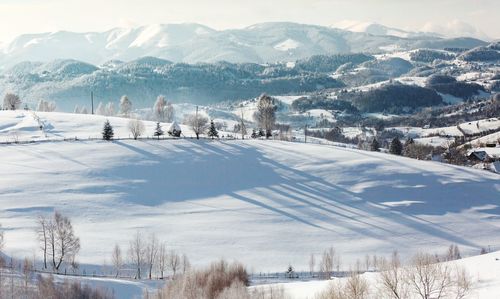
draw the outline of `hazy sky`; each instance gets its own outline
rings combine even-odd
[[[61,30],[78,31],[102,31],[120,26],[131,26],[162,23],[175,23],[194,22],[204,24],[216,29],[239,28],[260,22],[273,21],[287,21],[325,25],[346,24],[345,20],[374,22],[403,29],[432,31],[452,35],[474,35],[480,37],[500,38],[500,0],[174,0],[0,0],[0,41],[6,42],[19,34],[45,32]]]

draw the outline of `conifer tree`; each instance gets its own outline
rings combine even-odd
[[[164,131],[163,131],[161,126],[159,121],[158,123],[157,121],[156,128],[154,134],[154,136],[158,138],[159,141],[161,135],[162,136],[164,135]]]
[[[109,121],[110,120],[106,120],[105,125],[104,123],[103,133],[102,131],[103,140],[108,140],[106,141],[112,140],[114,136],[114,132],[112,127]]]
[[[259,137],[255,129],[252,130],[251,138],[255,139]]]
[[[373,151],[379,151],[380,145],[377,139],[378,138],[374,138],[370,146],[370,150]]]
[[[401,155],[403,150],[403,146],[399,138],[395,137],[391,142],[389,151],[390,151],[391,154],[397,155]]]
[[[211,120],[210,127],[207,135],[213,139],[214,139],[214,137],[220,138],[219,137],[218,132],[216,128],[215,127],[213,120]]]

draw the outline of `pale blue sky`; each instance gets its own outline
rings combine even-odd
[[[62,30],[77,31],[103,31],[114,27],[142,25],[162,23],[173,23],[196,22],[218,29],[233,28],[241,28],[255,23],[269,21],[288,21],[324,25],[345,24],[344,20],[377,22],[386,25],[403,29],[435,31],[451,35],[474,35],[481,37],[500,38],[500,0],[251,0],[74,0],[0,0],[0,41],[5,42],[20,34]]]

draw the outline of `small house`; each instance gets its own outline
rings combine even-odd
[[[467,155],[468,159],[472,161],[476,161],[485,162],[490,159],[490,157],[485,150],[471,150]]]

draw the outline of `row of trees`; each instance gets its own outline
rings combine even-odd
[[[208,126],[208,120],[205,116],[197,115],[188,115],[187,123],[191,128],[196,135],[197,139],[199,139],[199,135],[204,133],[208,134],[206,135],[212,139],[220,137],[218,131],[213,120],[211,120]],[[144,122],[138,119],[133,119],[128,122],[127,127],[135,141],[144,134],[146,128],[145,127]],[[102,135],[103,139],[108,141],[113,139],[114,135],[114,130],[108,119],[106,120],[103,128]],[[153,135],[155,137],[159,138],[165,134],[160,123],[161,122],[157,122]],[[173,132],[177,129],[173,128],[172,131],[166,132],[172,136],[178,137],[181,132]]]
[[[125,254],[117,243],[112,250],[111,259],[116,277],[119,277],[123,268],[128,265],[134,269],[134,274],[136,279],[140,279],[144,277],[146,272],[147,278],[152,279],[156,272],[158,278],[164,279],[167,271],[171,271],[173,278],[178,272],[185,273],[190,267],[190,262],[186,255],[181,255],[173,250],[167,250],[166,243],[159,240],[154,234],[144,237],[142,233],[138,231],[129,242],[128,249]],[[40,215],[37,220],[36,232],[40,250],[43,260],[43,269],[59,273],[63,265],[68,266],[73,269],[80,267],[76,261],[76,257],[80,249],[80,240],[76,235],[69,217],[63,215],[56,211],[52,216]],[[3,232],[0,231],[0,252],[3,246]]]
[[[119,277],[122,269],[127,263],[133,267],[136,279],[142,279],[146,274],[148,279],[152,279],[156,275],[160,279],[164,279],[168,270],[174,278],[179,272],[185,274],[191,267],[188,257],[185,254],[181,255],[173,250],[168,250],[166,243],[161,241],[153,234],[145,237],[138,231],[129,242],[126,259],[123,255],[121,247],[117,244],[113,248],[111,260],[117,277]]]
[[[22,102],[22,101],[18,95],[11,93],[7,93],[4,97],[2,106],[3,110],[15,110],[20,109]],[[56,103],[52,101],[39,100],[36,110],[42,112],[51,112],[55,111],[56,107]],[[27,107],[24,108],[27,109]]]
[[[153,118],[159,122],[173,122],[175,117],[175,110],[171,102],[166,101],[165,97],[160,95],[155,102],[153,106]],[[133,105],[131,101],[128,96],[124,95],[120,98],[118,114],[124,117],[130,117],[131,115]],[[113,102],[104,103],[100,101],[95,111],[95,114],[100,115],[109,116],[113,116],[116,114],[114,104]],[[81,107],[76,106],[74,112],[77,113],[87,114],[88,112],[86,107]]]

